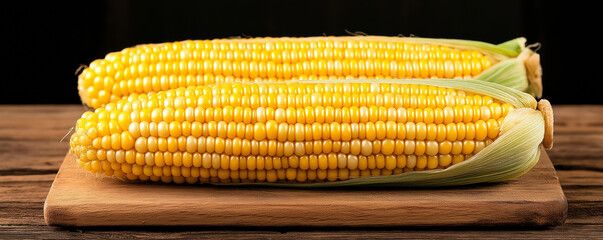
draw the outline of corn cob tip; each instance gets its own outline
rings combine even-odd
[[[530,50],[530,54],[525,61],[525,65],[529,82],[533,93],[536,98],[541,98],[543,90],[542,83],[542,68],[540,62],[540,55]]]
[[[553,146],[553,142],[554,120],[552,107],[549,101],[545,99],[541,99],[538,103],[538,109],[542,113],[545,123],[545,132],[543,141],[543,145],[547,150],[552,148]]]

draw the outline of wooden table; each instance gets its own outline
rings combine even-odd
[[[561,105],[553,106],[555,115],[555,146],[548,153],[556,168],[569,205],[569,215],[564,225],[550,228],[454,228],[446,227],[398,228],[303,228],[162,228],[68,228],[50,227],[45,224],[43,216],[43,206],[46,196],[58,169],[68,149],[67,141],[61,141],[62,137],[67,134],[77,119],[85,109],[78,105],[0,105],[0,238],[14,239],[33,238],[55,239],[74,238],[132,238],[155,239],[178,238],[216,238],[220,239],[243,238],[251,239],[276,238],[306,239],[313,238],[442,238],[450,239],[461,238],[509,238],[603,239],[603,106]]]

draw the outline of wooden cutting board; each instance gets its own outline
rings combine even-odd
[[[555,170],[544,149],[539,163],[528,173],[517,179],[495,184],[483,184],[471,186],[428,189],[324,189],[318,190],[246,187],[222,187],[206,185],[140,184],[126,183],[110,178],[97,179],[77,165],[68,155],[65,159],[48,194],[44,208],[45,221],[48,225],[69,226],[265,226],[286,227],[297,226],[314,227],[337,226],[387,227],[398,226],[498,226],[502,225],[551,226],[563,224],[567,216],[567,202],[559,183]]]

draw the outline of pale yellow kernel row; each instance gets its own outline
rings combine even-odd
[[[112,142],[131,142],[138,137],[157,137],[164,138],[192,137],[196,138],[203,137],[255,140],[303,141],[318,140],[349,141],[353,139],[381,140],[386,139],[433,140],[442,141],[447,139],[451,141],[469,139],[483,140],[487,138],[494,138],[498,136],[501,119],[491,119],[485,120],[479,120],[475,122],[439,124],[420,122],[409,122],[379,121],[363,123],[343,123],[335,122],[329,123],[297,124],[279,123],[271,119],[265,123],[246,124],[242,122],[237,123],[233,122],[227,123],[223,121],[203,123],[197,121],[191,122],[186,121],[181,123],[176,121],[169,122],[133,122],[126,126],[128,130],[123,130],[117,125],[117,121],[113,120],[109,122],[115,124],[109,124],[89,122],[84,134],[76,133],[82,136],[107,146]],[[123,143],[124,147],[131,144]]]
[[[197,107],[206,109],[211,108],[229,108],[224,110],[231,111],[235,108],[239,107],[256,109],[260,107],[269,108],[273,111],[277,108],[285,109],[290,108],[322,107],[343,108],[362,107],[387,108],[435,108],[454,107],[459,105],[488,106],[495,103],[491,98],[483,99],[477,95],[473,96],[449,95],[428,96],[422,95],[408,95],[388,93],[303,93],[255,94],[243,95],[236,93],[211,95],[213,94],[193,93],[188,92],[190,97],[179,96],[169,97],[160,95],[156,96],[152,94],[144,95],[138,95],[128,98],[126,102],[122,101],[117,103],[125,111],[141,110],[145,108],[149,111],[155,108],[174,109],[181,109]],[[114,105],[108,104],[107,110],[114,109]]]
[[[162,175],[163,176],[141,174],[137,175],[130,171],[126,173],[120,169],[116,170],[111,169],[105,170],[93,170],[93,164],[80,162],[80,165],[91,172],[113,176],[121,179],[135,181],[148,181],[168,183],[186,184],[207,183],[250,183],[273,182],[283,182],[316,183],[330,181],[341,181],[350,179],[374,176],[385,176],[423,170],[418,168],[413,169],[409,168],[389,170],[387,169],[357,170],[339,169],[335,170],[331,169],[324,170],[320,169],[314,170],[286,169],[268,170],[239,170],[235,171],[218,169],[200,169],[198,174],[194,169],[186,170],[186,168],[170,170],[170,176]],[[148,168],[143,168],[142,173],[148,173]],[[210,177],[201,177],[201,172]],[[183,172],[178,175],[179,171]]]
[[[162,99],[169,98],[173,98],[178,96],[205,95],[209,94],[214,95],[228,94],[251,95],[257,94],[264,95],[293,94],[312,94],[316,93],[323,94],[333,94],[338,93],[359,94],[364,93],[385,94],[389,93],[394,94],[425,96],[451,95],[456,97],[456,95],[467,96],[466,92],[449,88],[418,84],[401,84],[393,82],[370,82],[354,81],[324,82],[320,83],[304,81],[298,81],[296,82],[277,82],[269,84],[250,84],[237,82],[226,84],[215,84],[208,86],[197,86],[185,88],[169,89],[171,90],[155,93],[149,93],[147,96],[151,98],[155,96]],[[477,101],[482,101],[477,98],[483,98],[484,101],[491,100],[488,96],[474,95],[470,95]],[[466,101],[473,101],[468,99]],[[139,96],[145,96],[145,94]]]
[[[421,49],[417,50],[399,50],[364,48],[349,48],[345,49],[327,48],[311,48],[296,50],[251,50],[229,49],[224,50],[216,49],[196,49],[168,50],[145,52],[128,51],[119,53],[115,52],[107,54],[104,59],[95,62],[90,66],[97,67],[100,65],[107,65],[107,62],[119,63],[125,65],[134,65],[144,63],[171,62],[176,61],[222,60],[235,61],[252,61],[259,62],[266,61],[278,63],[294,63],[302,61],[323,60],[366,59],[375,59],[395,61],[413,61],[434,59],[443,60],[458,60],[489,59],[479,52],[475,51],[464,51],[445,49],[439,49],[437,47],[426,50]],[[119,65],[113,68],[120,69]]]
[[[143,137],[137,138],[135,143],[127,143],[123,141],[113,141],[109,138],[95,139],[88,145],[79,145],[84,143],[81,138],[73,137],[72,151],[82,159],[104,159],[107,152],[124,151],[132,156],[136,154],[159,154],[167,152],[177,154],[223,154],[235,156],[303,156],[307,154],[321,154],[338,153],[368,156],[374,154],[396,155],[403,154],[428,155],[447,154],[465,154],[476,153],[491,143],[493,139],[475,140],[470,139],[449,141],[445,140],[441,141],[431,140],[396,140],[392,139],[374,140],[364,140],[356,139],[349,141],[320,140],[300,142],[269,140],[260,141],[235,138],[229,139],[207,137],[196,138],[192,137],[169,138]]]
[[[115,65],[100,66],[95,69],[91,68],[84,69],[81,76],[84,86],[90,86],[91,81],[97,81],[96,79],[108,78],[118,82],[131,79],[158,76],[181,75],[209,75],[240,78],[274,78],[281,80],[304,76],[321,76],[325,77],[336,76],[349,76],[356,77],[363,76],[371,78],[377,76],[386,76],[398,78],[450,78],[466,76],[476,76],[489,66],[489,60],[482,59],[462,60],[422,60],[394,61],[373,59],[353,60],[316,60],[291,63],[243,61],[215,60],[158,62],[154,63],[141,63],[115,69]]]
[[[473,155],[455,155],[421,156],[411,155],[387,156],[383,155],[361,156],[350,156],[330,154],[331,155],[313,155],[302,157],[291,157],[287,158],[277,157],[232,157],[216,155],[210,156],[206,163],[198,166],[194,165],[187,166],[183,165],[141,165],[133,163],[104,161],[100,160],[84,161],[78,160],[78,163],[93,173],[112,170],[138,175],[159,176],[211,177],[210,171],[221,171],[226,174],[235,171],[261,171],[282,170],[292,172],[330,170],[345,171],[386,170],[391,171],[400,170],[413,171],[443,168],[463,161]],[[223,178],[232,177],[227,175]]]
[[[101,112],[95,120],[92,116],[87,120],[93,122],[116,122],[121,126],[127,126],[127,122],[152,122],[156,124],[175,121],[180,123],[189,122],[208,123],[212,122],[228,124],[233,123],[262,123],[266,124],[270,121],[280,124],[285,123],[289,124],[338,123],[364,123],[381,121],[385,122],[392,121],[397,123],[418,122],[441,124],[468,122],[474,122],[480,120],[498,119],[507,115],[509,109],[494,103],[488,106],[464,106],[437,108],[433,109],[429,107],[423,109],[419,108],[389,108],[373,106],[369,107],[349,107],[335,108],[328,106],[326,108],[321,106],[300,108],[289,107],[285,109],[281,108],[276,109],[260,107],[254,110],[249,108],[227,106],[223,108],[190,108],[183,109],[163,108],[145,109],[130,112],[124,111],[118,114],[115,110],[114,119],[109,118],[112,113],[106,112]]]
[[[479,111],[501,111],[499,103],[488,101],[475,102],[466,100],[474,97],[453,96],[449,95],[440,97],[418,96],[411,97],[407,95],[373,93],[375,94],[322,94],[318,93],[308,94],[281,94],[265,95],[255,94],[242,96],[238,94],[203,95],[199,93],[199,97],[179,97],[166,99],[141,97],[121,103],[123,111],[148,111],[148,115],[154,108],[160,108],[166,111],[181,111],[185,113],[186,108],[201,108],[199,110],[225,111],[229,116],[237,107],[239,111],[247,108],[256,111],[260,108],[264,111],[272,111],[267,114],[275,115],[274,111],[300,111],[306,108],[317,111],[316,115],[321,115],[319,111],[333,110],[345,108],[356,112],[360,111],[390,111],[390,107],[395,110],[406,111],[410,109],[430,109],[426,111],[433,111],[437,108],[453,107],[470,109],[475,108]],[[494,109],[481,109],[482,105]],[[502,107],[511,108],[508,104]],[[257,115],[267,115],[261,112]]]

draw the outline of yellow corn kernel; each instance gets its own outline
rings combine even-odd
[[[445,168],[465,160],[491,144],[500,135],[500,123],[514,107],[486,96],[451,89],[392,83],[330,82],[288,82],[255,84],[229,83],[176,89],[140,95],[83,114],[79,120],[70,144],[71,150],[85,169],[92,172],[101,172],[129,179],[183,183],[218,182],[339,181],[357,177],[398,174],[405,172]]]
[[[94,109],[133,95],[155,92],[184,87],[236,81],[280,81],[296,79],[394,78],[435,78],[474,77],[496,63],[482,52],[455,49],[434,44],[403,43],[404,38],[375,38],[375,44],[359,45],[352,43],[363,37],[325,37],[323,38],[279,38],[229,39],[200,40],[180,42],[169,42],[161,44],[143,44],[107,54],[104,59],[95,60],[78,76],[78,88],[83,102]],[[298,46],[294,49],[279,49],[271,46]],[[318,44],[325,41],[330,44]]]

